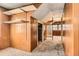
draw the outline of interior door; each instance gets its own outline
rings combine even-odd
[[[37,41],[38,39],[37,36],[38,38],[37,33],[38,29],[36,28],[38,27],[37,24],[36,20],[32,18],[31,21],[31,50],[33,50],[37,45]]]

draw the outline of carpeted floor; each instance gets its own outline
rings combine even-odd
[[[31,52],[26,52],[18,49],[12,48],[11,47],[1,50],[0,51],[0,56],[64,56],[64,52],[62,44],[60,43],[57,44],[55,40],[46,40],[39,45]]]

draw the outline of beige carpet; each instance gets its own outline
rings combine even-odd
[[[54,41],[56,40],[47,40],[43,42],[39,45],[31,52],[26,52],[18,49],[12,48],[11,47],[1,50],[0,51],[0,56],[63,56],[64,54],[63,48],[61,44],[62,43],[58,43],[58,46],[57,43]]]

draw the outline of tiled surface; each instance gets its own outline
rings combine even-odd
[[[13,48],[10,47],[2,50],[0,50],[0,56],[63,56],[64,54],[63,48],[61,44],[59,43],[57,44],[59,45],[57,45],[55,40],[47,40],[43,42],[38,46],[31,52],[27,52]]]

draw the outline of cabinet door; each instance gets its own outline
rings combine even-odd
[[[5,24],[0,24],[0,49],[6,48],[10,46],[9,33],[9,25]]]
[[[32,22],[34,23],[31,23],[31,50],[33,50],[37,45],[37,29],[38,31],[37,27],[37,23],[36,22]]]
[[[6,48],[10,46],[9,35],[9,26],[10,25],[6,24],[1,23],[1,22],[6,21],[10,20],[8,19],[10,18],[6,15],[2,13],[6,10],[0,7],[0,45],[0,49]]]
[[[18,24],[12,24],[11,27],[11,42],[13,47],[23,50],[27,50],[27,45],[26,32],[26,23],[22,23]]]

